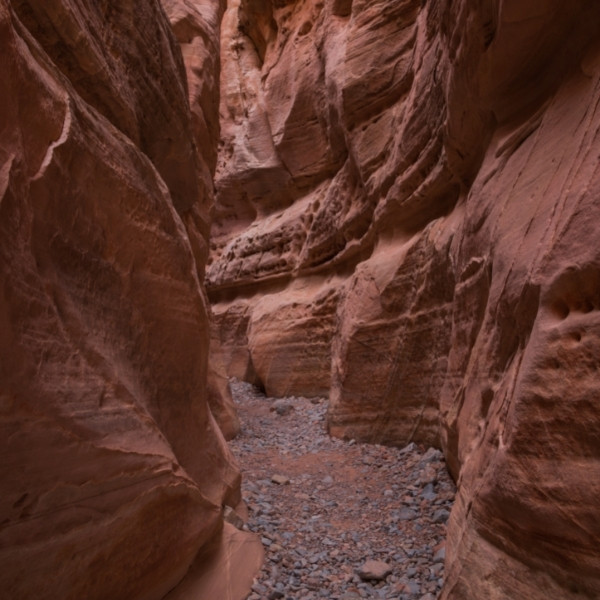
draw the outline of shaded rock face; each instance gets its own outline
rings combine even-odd
[[[600,193],[599,155],[600,9],[595,1],[477,2],[383,0],[268,2],[232,0],[224,17],[222,33],[221,144],[217,174],[217,201],[207,281],[230,373],[261,381],[269,393],[311,394],[330,388],[329,428],[336,435],[400,445],[412,440],[441,445],[459,485],[458,501],[450,520],[445,598],[596,598],[600,593],[598,487],[600,480],[600,420],[595,404],[600,385],[597,364],[600,253],[595,242]]]
[[[186,71],[187,86],[192,120],[192,132],[198,159],[199,175],[198,180],[199,188],[198,202],[191,207],[186,220],[190,240],[195,255],[199,278],[202,282],[207,258],[208,217],[214,203],[213,178],[216,164],[219,123],[218,109],[220,64],[219,55],[219,29],[226,2],[196,2],[190,4],[176,0],[161,0],[182,53]],[[230,439],[237,435],[240,427],[227,381],[225,366],[221,357],[219,337],[216,332],[212,313],[209,308],[209,318],[211,325],[210,348],[208,370],[208,400],[211,411],[226,439]]]
[[[198,277],[203,271],[202,245],[206,256],[207,200],[202,198],[199,158],[193,138],[183,62],[159,2],[133,3],[1,0],[0,134],[0,454],[0,587],[9,598],[160,598],[180,582],[199,551],[216,541],[222,527],[222,504],[236,505],[239,500],[239,474],[207,405],[206,378],[209,331],[204,293]]]

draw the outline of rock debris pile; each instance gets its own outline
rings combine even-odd
[[[249,384],[232,379],[231,386],[242,423],[242,432],[230,445],[242,465],[244,494],[249,510],[249,521],[245,527],[260,535],[267,555],[264,567],[253,587],[249,600],[301,599],[306,600],[321,598],[348,600],[363,598],[434,600],[443,585],[446,523],[456,489],[446,470],[442,454],[437,450],[411,444],[402,449],[348,442],[329,437],[325,430],[326,400],[295,397],[276,400],[267,397]]]

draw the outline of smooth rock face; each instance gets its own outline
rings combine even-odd
[[[183,55],[187,79],[187,87],[192,119],[192,129],[197,157],[199,194],[198,201],[186,214],[184,220],[195,256],[199,279],[203,280],[208,248],[206,241],[209,233],[208,215],[214,204],[213,179],[216,161],[217,140],[219,136],[219,124],[218,109],[220,64],[219,57],[219,26],[225,7],[225,1],[184,3],[180,0],[161,0]],[[240,427],[229,389],[218,334],[215,328],[213,314],[209,311],[211,325],[210,348],[208,370],[208,398],[210,409],[226,439],[234,438]]]
[[[206,371],[209,331],[204,295],[197,275],[203,271],[193,236],[206,247],[201,222],[206,223],[181,56],[159,3],[154,1],[144,3],[0,1],[0,97],[0,430],[0,589],[9,598],[158,599],[179,583],[198,553],[220,538],[223,503],[234,506],[239,502],[239,473],[207,406]]]
[[[274,298],[269,294],[257,302],[253,309],[247,333],[249,349],[253,367],[259,379],[274,396],[283,396],[294,394],[310,397],[327,394],[331,382],[327,368],[331,361],[331,340],[335,331],[336,309],[339,293],[330,283],[323,285],[319,282],[301,282],[308,284],[302,289],[292,286]]]
[[[214,142],[219,136],[218,104],[220,63],[219,56],[219,31],[220,23],[225,7],[225,0],[196,0],[192,3],[179,0],[160,0],[181,50],[187,75],[187,86],[192,119],[192,130],[200,160],[198,162],[202,190],[199,206],[206,211],[213,204],[213,176],[216,165],[217,146]],[[199,263],[203,269],[206,259],[205,254]],[[205,228],[207,216],[204,212]],[[206,245],[206,238],[201,241]]]
[[[210,409],[226,440],[231,440],[239,433],[241,425],[234,405],[229,386],[227,373],[223,362],[219,336],[213,320],[210,325],[211,334],[210,343],[210,352],[207,376],[207,398]]]
[[[165,600],[244,600],[247,596],[253,582],[253,577],[260,568],[264,558],[264,551],[258,536],[248,532],[239,530],[229,523],[225,523],[222,534],[216,542],[208,548],[206,554],[199,554],[184,581],[165,597]]]
[[[222,25],[222,144],[217,172],[217,202],[207,283],[231,374],[250,373],[271,393],[302,394],[313,381],[330,388],[329,428],[335,435],[402,445],[414,440],[441,446],[459,485],[458,502],[450,518],[444,599],[565,599],[600,596],[600,522],[597,499],[600,485],[600,419],[594,403],[600,391],[597,362],[599,340],[600,254],[596,241],[599,213],[600,82],[599,5],[591,0],[522,2],[381,0],[275,2],[231,0]],[[321,311],[320,297],[329,297],[326,311]]]

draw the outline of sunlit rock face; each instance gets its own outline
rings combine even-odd
[[[207,280],[229,373],[261,382],[269,393],[330,394],[329,429],[335,435],[393,444],[421,441],[442,446],[460,489],[450,522],[445,599],[590,598],[600,596],[600,515],[596,504],[600,485],[600,431],[598,357],[600,341],[600,251],[595,239],[600,205],[599,149],[600,7],[593,0],[535,2],[354,0],[280,2],[232,0],[224,17],[222,33],[221,142],[216,182],[217,196]]]
[[[218,539],[222,528],[222,504],[235,506],[239,500],[239,474],[208,408],[206,379],[209,330],[202,284],[208,217],[200,180],[205,170],[195,144],[182,57],[160,3],[0,0],[0,257],[0,429],[0,587],[5,598],[160,599],[180,582],[196,555]],[[207,156],[215,153],[216,139],[206,138]]]

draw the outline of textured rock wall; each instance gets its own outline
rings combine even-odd
[[[330,387],[329,427],[333,434],[398,445],[413,440],[442,445],[460,490],[450,524],[445,599],[594,598],[600,594],[599,516],[596,501],[600,471],[600,420],[595,404],[599,394],[597,309],[600,304],[599,256],[594,230],[599,208],[600,7],[592,0],[519,2],[310,0],[286,2],[231,0],[223,22],[221,111],[222,141],[217,172],[217,197],[207,281],[230,373],[261,381],[270,393],[317,394]]]
[[[481,69],[488,82],[485,96],[499,121],[465,203],[463,220],[455,238],[453,251],[459,282],[456,292],[449,366],[441,401],[445,451],[460,471],[459,501],[449,529],[451,572],[446,597],[484,597],[502,589],[502,597],[561,598],[597,597],[600,593],[600,558],[592,540],[600,534],[597,494],[600,469],[600,422],[596,405],[600,383],[597,358],[600,255],[591,240],[599,209],[600,54],[597,31],[591,36],[588,24],[598,24],[598,7],[581,3],[568,8],[548,3],[534,10],[509,5],[499,24],[496,42],[497,54]],[[543,67],[509,55],[516,41],[527,47],[534,41],[538,44]],[[494,81],[487,70],[510,72],[505,81]]]
[[[0,0],[0,258],[0,552],[2,596],[13,598],[160,599],[182,579],[198,553],[218,542],[222,526],[222,504],[236,505],[239,500],[239,474],[207,405],[206,379],[209,330],[204,293],[198,277],[203,273],[208,217],[201,184],[210,164],[201,166],[193,137],[183,61],[159,2],[142,3]],[[232,564],[231,544],[220,566]]]
[[[186,70],[188,95],[191,110],[193,138],[198,159],[199,177],[199,188],[198,200],[189,212],[186,223],[196,260],[200,282],[204,279],[204,270],[207,260],[209,228],[209,216],[214,204],[214,191],[213,180],[217,156],[217,141],[219,137],[219,117],[218,110],[220,62],[219,46],[221,21],[225,7],[225,0],[188,3],[180,0],[160,0],[166,13],[181,50]],[[209,319],[211,323],[210,348],[208,370],[208,399],[211,410],[227,440],[238,434],[240,427],[227,381],[227,377],[220,347],[220,340],[215,328],[213,315],[209,309]]]

